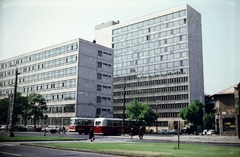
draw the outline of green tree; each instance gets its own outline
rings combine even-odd
[[[213,113],[206,113],[205,115],[204,113],[203,120],[203,124],[204,128],[209,129],[210,129],[214,128],[215,124],[215,117]]]
[[[189,124],[189,122],[195,125],[201,125],[202,127],[203,121],[203,109],[204,105],[198,100],[194,100],[194,102],[192,104],[185,108],[180,111],[178,116],[182,118],[182,119],[187,121]]]
[[[14,107],[13,122],[13,126],[18,121],[20,117],[18,116],[22,115],[24,107],[23,107],[25,100],[26,102],[26,97],[22,96],[21,93],[17,92],[16,95],[16,103]],[[0,123],[3,124],[7,124],[8,114],[9,106],[10,102],[10,98],[13,97],[13,94],[9,94],[8,97],[0,100]]]
[[[42,118],[43,116],[43,110],[47,110],[46,100],[45,100],[41,94],[39,94],[32,92],[34,93],[30,93],[28,97],[28,102],[29,106],[27,111],[27,115],[31,117],[34,117],[34,127],[36,127],[36,120]]]
[[[137,101],[138,100],[132,100],[134,101],[130,103],[132,104],[128,106],[126,106],[126,114],[128,115],[129,119],[133,120],[134,119],[141,122],[144,121],[145,121],[146,125],[150,126],[157,118],[158,117],[157,113],[153,112],[153,111],[147,103],[142,104],[144,103],[142,103]]]

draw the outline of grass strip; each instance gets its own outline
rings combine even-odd
[[[73,140],[75,139],[66,137],[54,136],[17,136],[13,137],[5,136],[0,136],[0,142],[6,141],[4,142],[10,141],[8,142],[15,141],[52,141],[67,140]]]
[[[119,154],[131,156],[137,155],[138,156],[143,156],[166,157],[210,157],[214,156],[221,157],[239,157],[240,155],[240,151],[239,147],[223,146],[206,145],[200,144],[182,144],[180,145],[180,149],[177,149],[177,144],[175,143],[152,143],[146,142],[142,143],[136,143],[132,142],[126,143],[94,143],[79,142],[75,143],[42,143],[37,145],[48,146],[46,147],[52,146],[56,148],[63,149],[86,150],[93,152],[109,153],[109,152],[114,154],[118,153]]]

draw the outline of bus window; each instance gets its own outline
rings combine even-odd
[[[96,121],[95,124],[96,125],[100,125],[102,123],[100,121]]]

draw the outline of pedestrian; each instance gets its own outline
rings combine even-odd
[[[64,135],[66,132],[65,131],[65,127],[63,125],[63,131]]]
[[[94,139],[94,131],[92,126],[89,131],[89,138],[91,141],[91,143]]]
[[[130,139],[133,139],[133,128],[131,128],[130,133]]]
[[[143,128],[144,127],[140,126],[139,131],[139,138],[142,139],[143,139]]]

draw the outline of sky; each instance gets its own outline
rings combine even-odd
[[[111,21],[118,21],[123,22],[184,4],[188,4],[200,13],[202,18],[203,57],[204,73],[204,84],[205,94],[211,95],[237,84],[240,82],[240,46],[237,44],[240,44],[240,0],[0,0],[0,60],[6,59],[67,41],[78,38],[81,38],[90,41],[94,41],[94,29],[96,25]]]

